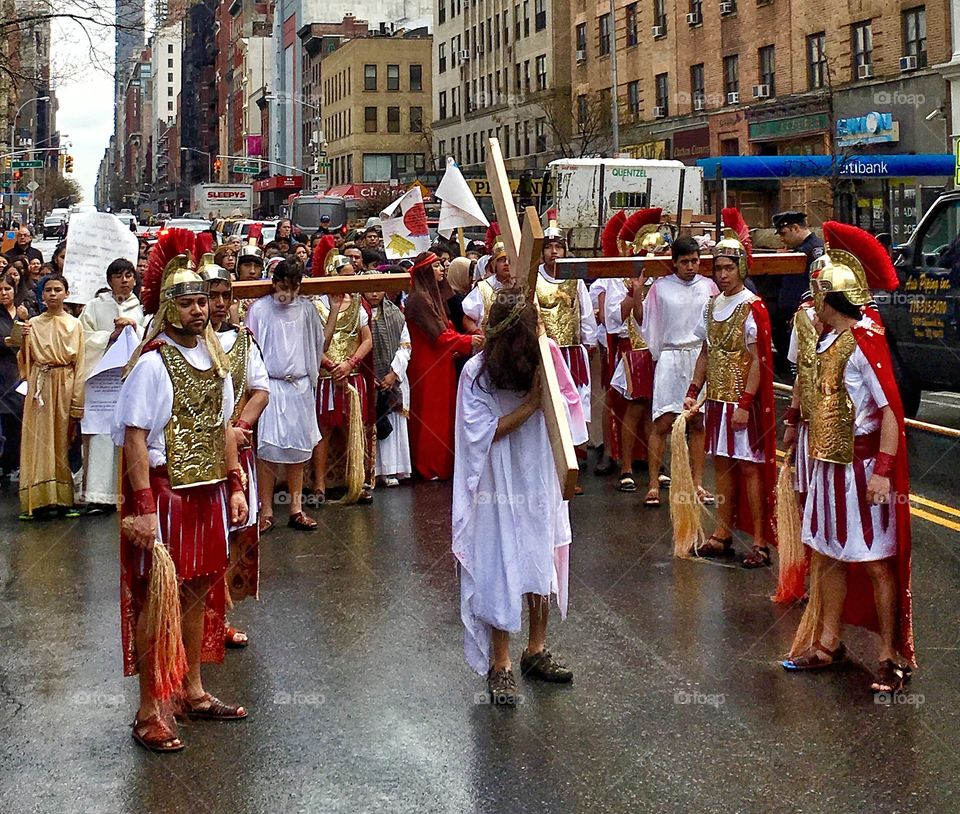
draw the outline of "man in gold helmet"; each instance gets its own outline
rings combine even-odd
[[[240,525],[248,514],[234,435],[227,431],[234,405],[233,386],[221,347],[209,327],[208,283],[197,274],[193,261],[192,233],[173,229],[155,247],[144,283],[144,310],[155,315],[147,337],[131,365],[118,399],[113,428],[114,441],[124,449],[121,535],[121,612],[125,674],[140,674],[140,703],[133,729],[134,739],[152,751],[175,751],[184,747],[172,722],[163,715],[162,702],[175,692],[183,695],[189,717],[217,720],[240,719],[248,714],[242,706],[226,705],[204,690],[201,678],[200,661],[222,661],[224,642],[224,575],[227,565],[228,524]],[[168,671],[169,648],[160,645],[161,637],[153,628],[155,605],[162,600],[151,584],[151,571],[158,555],[148,556],[155,544],[162,544],[175,566],[181,606],[184,664]],[[177,640],[173,633],[163,641]]]
[[[870,689],[887,700],[902,689],[915,665],[910,578],[911,541],[908,468],[903,412],[884,329],[868,308],[871,287],[892,290],[899,283],[888,254],[873,236],[850,225],[828,222],[823,225],[827,252],[812,265],[811,284],[816,312],[827,331],[817,341],[813,403],[809,429],[810,476],[801,529],[802,540],[811,553],[810,599],[784,667],[791,671],[818,670],[844,661],[845,649],[841,639],[843,623],[861,625],[879,633],[879,665]]]
[[[510,262],[502,238],[498,236],[492,247],[490,263],[494,271],[493,275],[480,281],[463,300],[464,326],[466,333],[481,333],[489,318],[489,313],[496,296],[496,292],[502,289],[512,289],[516,284],[516,278],[510,266]]]

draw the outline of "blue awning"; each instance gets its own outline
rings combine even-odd
[[[953,176],[955,171],[955,158],[951,153],[935,154],[908,154],[832,156],[823,155],[739,156],[699,159],[696,164],[704,169],[704,179],[708,181],[715,179],[718,164],[724,179],[742,179],[823,178],[837,173],[842,177],[863,178],[933,177]]]

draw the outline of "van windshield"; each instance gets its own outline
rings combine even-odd
[[[327,200],[308,199],[294,201],[292,206],[291,219],[296,227],[306,232],[315,232],[320,228],[322,215],[330,216],[330,229],[337,229],[345,225],[346,217],[346,207],[343,201],[327,199]]]

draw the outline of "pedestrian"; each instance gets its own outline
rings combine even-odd
[[[229,244],[225,244],[218,247],[214,255],[214,260],[215,264],[227,270],[231,275],[231,280],[237,268],[237,254],[235,249]]]
[[[827,221],[823,227],[829,250],[813,264],[811,281],[817,314],[825,329],[816,348],[816,408],[810,419],[809,450],[812,466],[802,525],[802,540],[811,552],[810,597],[784,668],[791,671],[818,670],[844,662],[847,653],[842,638],[842,624],[859,624],[880,634],[879,664],[869,689],[887,700],[902,689],[916,665],[912,625],[910,494],[904,415],[885,332],[870,314],[871,289],[896,290],[897,274],[883,246],[871,235],[855,227]]]
[[[134,330],[138,341],[142,338],[147,320],[140,302],[133,292],[136,277],[135,268],[129,260],[118,258],[107,267],[106,276],[109,289],[99,294],[86,304],[80,317],[84,340],[84,359],[83,382],[87,380],[108,349],[128,326]],[[89,514],[101,514],[114,510],[118,501],[117,486],[118,480],[119,452],[110,434],[85,434],[83,436],[83,474],[81,498]]]
[[[27,270],[26,263],[22,258],[9,265],[6,273],[15,284],[15,302],[17,306],[23,305],[27,310],[30,317],[35,316],[39,311],[35,291],[35,285],[32,284]]]
[[[367,292],[363,295],[371,309],[370,323],[373,347],[373,361],[375,380],[378,447],[376,459],[376,474],[387,487],[397,487],[400,481],[412,475],[408,427],[408,414],[410,406],[410,387],[407,373],[411,354],[410,335],[403,312],[381,292]]]
[[[270,392],[269,401],[261,416],[258,428],[257,464],[260,499],[259,531],[266,534],[274,525],[274,495],[279,466],[285,465],[290,507],[289,527],[303,531],[313,531],[318,523],[303,512],[303,482],[304,464],[310,460],[320,437],[317,421],[316,393],[320,364],[324,350],[324,330],[322,321],[312,302],[299,295],[301,276],[299,269],[281,259],[272,269],[273,294],[254,301],[247,312],[245,323],[261,348],[269,378]]]
[[[20,520],[34,520],[41,513],[48,516],[52,510],[61,516],[76,517],[73,476],[69,464],[68,453],[83,415],[83,385],[84,353],[83,330],[80,321],[65,312],[64,305],[68,290],[66,280],[61,275],[51,274],[42,278],[40,286],[46,311],[22,325],[23,341],[18,358],[21,374],[28,382],[22,436],[20,470]]]
[[[22,257],[29,261],[34,258],[38,260],[42,263],[44,258],[39,250],[32,246],[33,232],[30,226],[23,224],[18,228],[15,245],[7,254],[8,259],[13,260]]]
[[[519,664],[524,678],[560,683],[572,681],[573,673],[547,649],[546,637],[551,595],[556,597],[562,618],[566,616],[571,531],[568,506],[561,493],[542,407],[537,308],[519,291],[501,290],[491,307],[483,352],[466,362],[457,397],[455,474],[453,487],[452,548],[460,566],[461,606],[466,661],[476,672],[485,674],[491,703],[511,706],[517,702],[517,687],[510,652],[510,634],[522,631],[522,610],[525,603],[529,613],[529,638]],[[579,399],[565,367],[558,363],[558,376],[579,418],[570,422],[575,442],[585,441],[586,428],[579,411]]]
[[[789,274],[781,277],[777,300],[777,306],[772,318],[774,344],[781,360],[786,359],[792,318],[800,306],[809,285],[809,275],[813,263],[824,253],[824,242],[808,226],[806,213],[798,211],[786,211],[775,214],[772,219],[773,228],[789,251],[804,253],[806,260],[806,269],[804,273]]]
[[[720,292],[713,281],[699,274],[700,257],[698,244],[692,238],[682,237],[673,242],[671,251],[674,273],[654,280],[643,306],[642,335],[655,362],[652,404],[652,421],[648,445],[648,489],[643,505],[653,508],[660,506],[660,470],[667,438],[683,405],[702,343],[696,332],[706,301]],[[704,428],[702,415],[696,414],[687,421],[692,475],[699,500],[709,505],[715,498],[702,487],[704,464]]]
[[[454,460],[453,451],[457,384],[455,356],[468,356],[484,344],[481,336],[460,334],[454,329],[440,292],[439,284],[443,277],[444,269],[438,257],[429,251],[417,256],[411,269],[412,290],[408,298],[405,311],[412,349],[408,376],[411,388],[410,433],[412,459],[415,471],[425,480],[448,480],[453,474]]]
[[[464,332],[469,333],[483,332],[489,315],[489,311],[498,291],[505,289],[512,289],[516,284],[516,278],[511,268],[509,258],[502,240],[498,236],[492,246],[490,265],[494,269],[494,274],[478,282],[463,299],[462,304]]]
[[[171,752],[184,748],[172,716],[167,715],[164,702],[176,692],[185,718],[221,721],[246,718],[245,707],[224,703],[204,689],[201,663],[223,661],[228,523],[241,524],[247,513],[234,436],[226,431],[235,400],[227,361],[209,325],[208,285],[194,270],[195,236],[186,230],[172,229],[155,245],[144,286],[144,311],[154,315],[150,330],[131,362],[118,399],[112,435],[124,453],[120,562],[124,675],[140,674],[140,699],[131,735],[150,751]],[[161,554],[150,552],[161,543],[173,565],[176,580],[172,598],[152,588],[151,576]],[[158,608],[164,598],[179,603],[180,630],[168,628],[171,619]]]
[[[752,256],[752,246],[746,225],[737,209],[723,209],[724,223],[737,234],[725,237],[714,247],[713,278],[720,291],[704,305],[701,318],[694,332],[703,342],[684,403],[684,410],[694,410],[702,388],[707,388],[704,412],[706,453],[713,457],[717,496],[716,528],[706,543],[693,549],[694,556],[717,557],[731,553],[735,526],[752,536],[752,547],[741,563],[745,569],[771,566],[770,545],[776,544],[773,513],[776,489],[776,424],[773,384],[773,365],[769,315],[762,300],[744,286]],[[690,505],[695,505],[696,495],[685,495]]]
[[[446,282],[450,290],[450,294],[445,302],[455,329],[461,333],[469,333],[465,326],[465,316],[463,308],[463,304],[472,287],[471,274],[471,262],[466,258],[453,258],[447,269]]]
[[[17,362],[17,348],[7,343],[14,330],[14,323],[24,323],[31,317],[25,306],[15,304],[15,293],[18,282],[11,273],[0,275],[0,436],[3,440],[0,456],[0,468],[7,477],[19,471],[20,459],[21,435],[24,405],[24,396],[16,390],[22,380]]]

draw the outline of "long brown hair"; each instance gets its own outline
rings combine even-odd
[[[415,325],[434,342],[446,329],[449,318],[433,269],[433,262],[429,262],[431,257],[437,258],[432,252],[424,252],[416,257],[412,271],[412,290],[406,305],[406,317],[409,322]]]
[[[480,373],[488,372],[493,388],[528,393],[540,368],[540,359],[538,333],[538,318],[536,309],[520,289],[499,289],[491,307]]]

